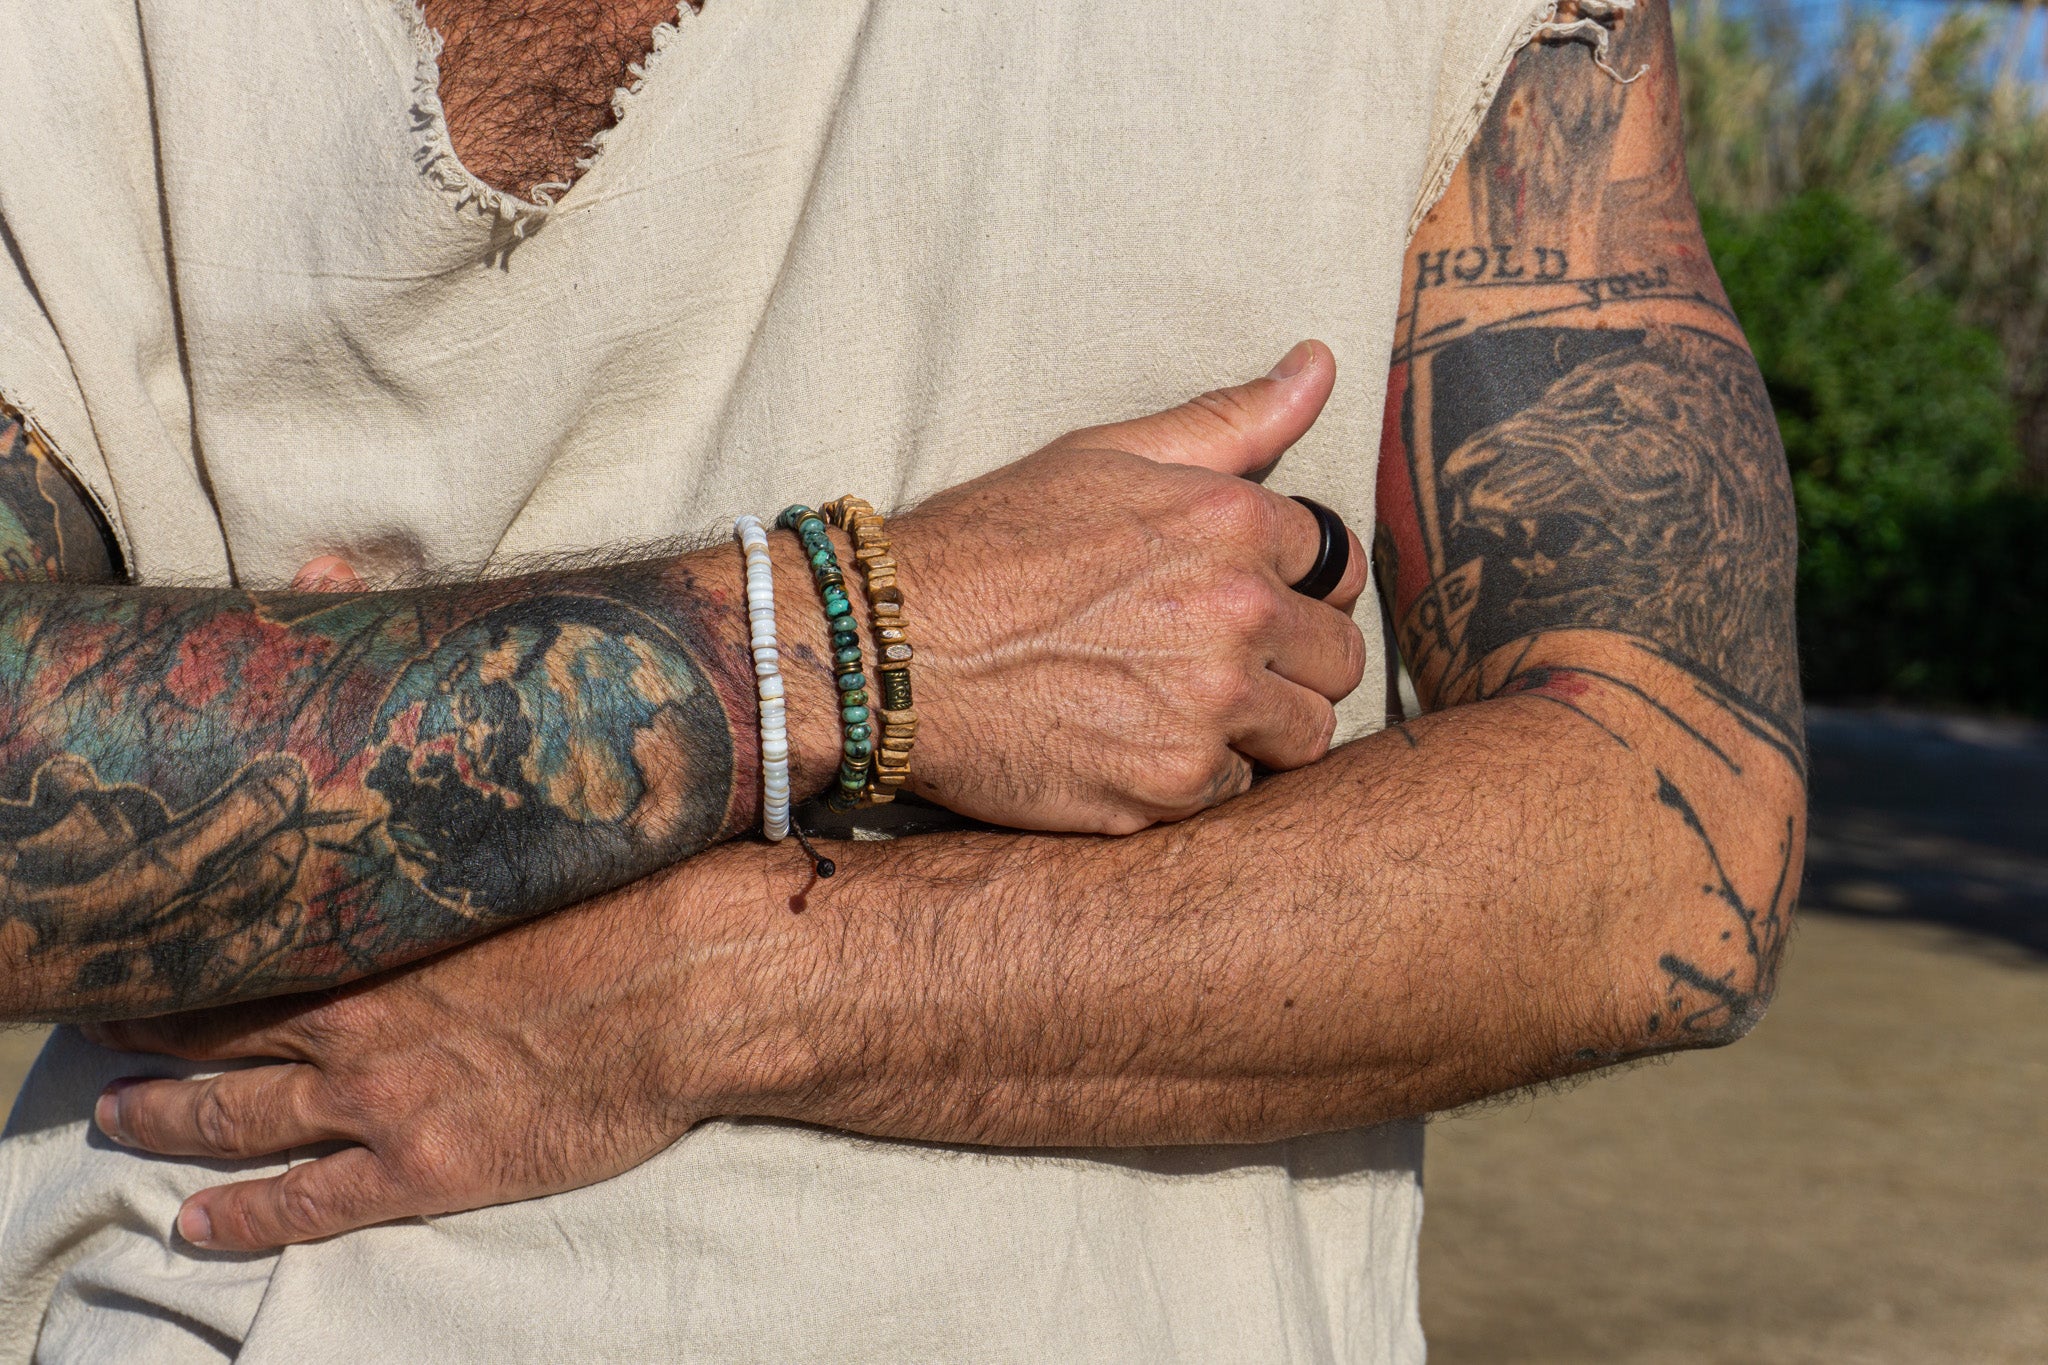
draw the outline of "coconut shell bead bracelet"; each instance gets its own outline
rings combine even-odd
[[[848,495],[825,505],[824,513],[853,539],[855,559],[861,568],[876,642],[876,673],[882,700],[880,744],[873,756],[873,775],[862,797],[871,804],[888,804],[908,781],[917,723],[909,669],[914,653],[903,615],[903,598],[883,516],[861,498]]]
[[[828,805],[835,810],[848,810],[858,803],[868,784],[875,746],[870,704],[857,628],[840,567],[823,518],[809,507],[796,504],[782,511],[776,525],[796,534],[808,560],[824,606],[844,731],[841,758],[835,786],[828,796]]]

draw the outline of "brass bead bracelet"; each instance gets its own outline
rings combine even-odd
[[[853,539],[855,556],[862,573],[876,644],[881,726],[870,779],[862,797],[868,804],[887,804],[908,782],[917,726],[910,672],[914,652],[903,616],[903,598],[883,516],[863,499],[849,495],[824,505],[825,515]]]

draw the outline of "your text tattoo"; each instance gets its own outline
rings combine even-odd
[[[1669,16],[1662,3],[1579,10],[1570,27],[1520,53],[1452,189],[1418,234],[1408,261],[1408,296],[1391,372],[1374,555],[1390,621],[1420,696],[1432,706],[1518,695],[1553,703],[1651,761],[1641,796],[1645,813],[1694,851],[1704,921],[1722,922],[1705,944],[1673,944],[1655,963],[1665,989],[1632,1051],[1720,1040],[1748,1028],[1770,997],[1796,891],[1802,829],[1737,830],[1728,813],[1785,784],[1804,785],[1804,759],[1792,607],[1795,544],[1789,482],[1768,396],[1706,258],[1679,158]],[[1597,19],[1611,71],[1590,61],[1588,19]]]

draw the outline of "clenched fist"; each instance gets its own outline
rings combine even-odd
[[[1326,347],[1304,342],[1269,376],[1142,419],[1075,432],[1022,460],[934,497],[892,525],[920,636],[918,692],[921,728],[913,781],[920,794],[965,814],[1020,828],[1120,834],[1189,815],[1247,788],[1254,763],[1284,770],[1322,758],[1335,728],[1334,704],[1360,683],[1365,644],[1349,613],[1365,582],[1365,555],[1353,536],[1347,575],[1328,601],[1313,601],[1288,589],[1313,566],[1321,533],[1311,512],[1245,478],[1271,465],[1311,426],[1331,391],[1335,364]]]
[[[1273,465],[1312,425],[1333,388],[1334,358],[1312,341],[1293,348],[1270,375],[1145,418],[1073,432],[1024,459],[942,493],[890,522],[919,645],[915,673],[920,727],[912,780],[918,794],[966,815],[1017,828],[1118,835],[1190,815],[1247,789],[1256,763],[1274,769],[1299,768],[1328,752],[1337,702],[1360,683],[1365,643],[1349,613],[1365,583],[1366,559],[1354,533],[1344,581],[1322,602],[1289,589],[1313,567],[1322,535],[1311,512],[1247,478]],[[363,587],[344,560],[326,556],[302,568],[295,589],[345,591]],[[791,705],[791,730],[808,724],[808,749],[837,752],[836,714]],[[802,571],[786,563],[776,582],[795,622],[814,609]]]

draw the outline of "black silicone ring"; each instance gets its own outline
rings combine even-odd
[[[1291,586],[1293,591],[1320,600],[1328,597],[1341,583],[1349,566],[1350,554],[1350,537],[1346,525],[1334,511],[1310,498],[1295,496],[1293,500],[1305,507],[1316,517],[1321,533],[1320,543],[1314,564],[1303,578]]]

